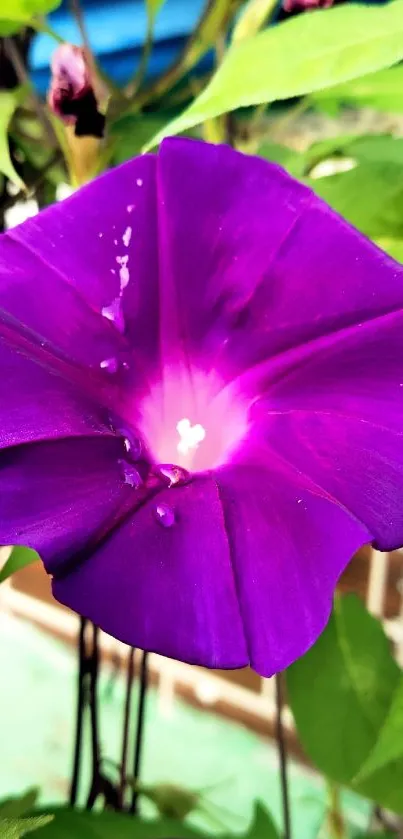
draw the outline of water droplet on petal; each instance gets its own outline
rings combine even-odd
[[[188,471],[181,467],[173,464],[161,464],[158,471],[167,481],[169,487],[184,485],[188,483],[191,479],[191,475]]]
[[[141,440],[130,432],[131,431],[123,430],[124,438],[124,446],[126,451],[130,456],[132,460],[138,460],[142,453],[142,445]]]
[[[127,205],[127,212],[130,213],[133,211],[134,207],[134,205]]]
[[[137,181],[136,182],[137,186],[141,187],[143,184],[143,179],[139,178],[135,180]]]
[[[138,470],[131,464],[125,461],[121,460],[118,462],[122,469],[124,477],[124,482],[128,485],[136,489],[137,489],[143,484],[142,478]]]
[[[125,324],[123,315],[121,307],[121,302],[120,297],[116,297],[109,306],[104,306],[101,311],[102,316],[111,321],[122,334],[125,329]]]
[[[130,242],[132,233],[132,227],[128,226],[125,231],[122,237],[123,245],[124,243],[125,247],[129,247]]]
[[[100,365],[101,369],[105,370],[108,373],[113,374],[117,372],[119,368],[119,363],[117,357],[112,357],[101,361]]]
[[[158,523],[165,528],[169,528],[173,526],[175,522],[175,514],[173,509],[168,505],[164,503],[159,503],[155,508],[155,516]]]

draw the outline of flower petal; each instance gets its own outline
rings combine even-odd
[[[145,504],[98,548],[88,560],[75,570],[54,580],[53,589],[56,598],[92,620],[106,631],[126,643],[182,660],[212,667],[232,668],[246,665],[248,661],[220,501],[214,481],[209,477],[196,479],[187,486],[166,490],[158,494],[158,499]],[[163,527],[156,519],[156,503],[172,508],[176,521],[169,527]]]
[[[251,465],[226,467],[217,471],[216,478],[222,502],[234,567],[241,612],[248,646],[250,663],[261,675],[268,676],[285,668],[308,649],[324,628],[330,614],[335,584],[356,549],[368,541],[368,534],[363,526],[316,489],[308,480],[302,479],[291,469],[278,466],[269,469]]]
[[[122,444],[115,440],[98,440],[85,438],[19,446],[3,451],[0,455],[0,544],[20,544],[38,550],[48,570],[70,559],[90,545],[94,536],[119,509],[128,494],[134,491],[125,485],[118,461],[122,453]]]
[[[214,146],[189,140],[167,139],[162,145],[158,155],[159,218],[161,320],[160,324],[164,362],[171,362],[179,352],[187,354],[204,369],[217,362],[217,352],[221,351],[222,374],[231,372],[231,359],[235,351],[244,355],[238,361],[242,370],[260,337],[259,327],[266,333],[273,290],[267,277],[268,270],[311,195],[310,191],[287,176],[280,168],[260,159],[242,155],[224,146]],[[266,286],[265,311],[259,310],[259,321],[251,325],[245,323],[252,312],[251,305],[264,282]],[[240,337],[246,333],[252,346],[244,345],[236,351]]]
[[[65,351],[71,358],[97,366],[103,360],[123,350],[131,351],[130,339],[135,336],[136,348],[144,348],[144,357],[156,363],[158,313],[157,280],[158,253],[156,225],[155,157],[143,156],[107,173],[81,189],[69,198],[47,209],[8,233],[2,240],[1,291],[2,306],[15,317]],[[118,328],[101,311],[116,309],[119,303],[123,321]]]
[[[158,185],[160,196],[160,242],[165,299],[161,301],[166,317],[161,326],[166,346],[171,342],[171,355],[178,346],[205,369],[212,364],[227,382],[240,375],[242,388],[257,365],[267,363],[270,372],[270,359],[327,334],[367,320],[401,307],[403,298],[403,268],[385,255],[333,212],[309,190],[293,179],[277,166],[257,158],[251,158],[222,146],[211,146],[187,140],[165,140],[158,156]],[[256,390],[260,380],[253,381]]]

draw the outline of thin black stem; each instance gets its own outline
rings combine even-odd
[[[92,57],[92,51],[87,31],[83,14],[79,0],[70,0],[70,7],[73,17],[75,17],[82,41],[85,48],[89,57]]]
[[[85,707],[85,685],[86,665],[85,642],[86,619],[80,618],[80,625],[78,645],[79,659],[78,679],[77,702],[76,729],[74,749],[73,770],[70,791],[69,802],[72,807],[76,804],[79,784],[82,752],[82,740],[83,726]]]
[[[276,734],[280,765],[281,793],[282,799],[283,821],[283,839],[291,839],[291,820],[287,770],[287,751],[282,716],[283,703],[282,688],[282,676],[280,673],[275,676],[276,702]]]
[[[87,810],[92,808],[99,794],[103,791],[102,786],[102,780],[100,772],[100,757],[99,734],[97,694],[97,689],[99,666],[98,633],[98,628],[92,623],[92,644],[90,654],[88,658],[89,676],[89,704],[91,732],[92,772],[92,779],[90,792],[87,801],[86,806]]]
[[[148,669],[147,665],[148,653],[144,651],[142,655],[140,678],[140,688],[138,706],[137,722],[136,726],[135,739],[134,762],[133,767],[133,790],[130,811],[133,814],[137,812],[138,794],[137,783],[139,779],[140,773],[142,750],[144,735],[145,707],[145,701],[148,682]]]
[[[120,773],[120,787],[119,794],[120,806],[123,810],[127,776],[127,763],[129,739],[130,719],[131,701],[133,684],[134,670],[134,648],[132,647],[129,652],[128,660],[126,694],[124,712],[122,750]]]
[[[12,38],[4,38],[4,47],[9,59],[13,66],[18,80],[21,85],[26,85],[29,91],[29,95],[33,108],[42,127],[47,141],[51,148],[55,146],[56,140],[52,125],[46,113],[46,111],[33,86],[31,81],[23,59],[17,45]]]
[[[46,181],[47,176],[49,172],[54,166],[62,161],[62,153],[60,149],[57,149],[51,156],[48,161],[41,170],[36,179],[24,189],[19,190],[15,195],[9,196],[4,203],[2,208],[6,210],[12,207],[20,201],[26,200],[28,198],[35,198],[37,191]]]

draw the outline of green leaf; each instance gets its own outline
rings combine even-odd
[[[36,15],[45,15],[60,5],[61,0],[1,0],[0,36],[7,36],[15,32],[30,21]]]
[[[322,773],[334,781],[347,785],[359,793],[399,813],[403,813],[403,759],[396,760],[357,783],[357,776],[373,751],[392,706],[395,693],[400,685],[402,674],[392,655],[388,641],[380,622],[370,615],[359,599],[353,595],[336,599],[333,614],[325,631],[308,653],[292,665],[287,672],[288,695],[298,732],[306,752]]]
[[[403,239],[403,166],[386,161],[380,162],[363,163],[348,171],[307,181],[314,191],[334,209],[366,235],[375,239]]]
[[[24,818],[20,818],[0,819],[0,839],[19,839],[26,834],[37,830],[52,822],[54,817],[53,815],[42,815]]]
[[[245,38],[256,34],[262,27],[268,19],[271,14],[277,7],[277,0],[249,0],[246,4],[241,13],[234,28],[232,38],[233,43],[239,42]]]
[[[0,802],[0,819],[20,817],[24,815],[31,810],[32,810],[37,800],[39,792],[38,788],[31,788],[20,796],[6,799]]]
[[[166,122],[166,117],[157,116],[152,115],[148,116],[127,114],[118,119],[110,126],[109,131],[112,148],[112,157],[115,164],[117,165],[139,154],[144,145]]]
[[[403,109],[402,89],[403,85],[403,65],[398,65],[369,74],[329,89],[313,93],[310,98],[311,102],[318,105],[334,103],[332,107],[338,109],[342,104],[359,107],[370,107],[387,113],[401,113]]]
[[[16,184],[20,189],[24,189],[24,184],[16,172],[11,159],[10,154],[8,138],[9,126],[15,111],[27,91],[21,87],[11,91],[0,91],[0,172]]]
[[[0,570],[0,584],[13,574],[18,571],[34,562],[38,561],[39,558],[36,552],[28,548],[18,546],[13,548],[12,553],[6,561],[4,565]],[[0,816],[2,813],[0,804],[0,806]]]
[[[389,255],[394,258],[398,262],[403,263],[403,239],[384,238],[380,238],[375,240],[377,245]]]
[[[270,141],[265,141],[259,148],[257,154],[265,159],[283,166],[288,172],[296,177],[302,177],[306,164],[304,155],[286,146]]]
[[[280,835],[274,822],[270,814],[260,802],[255,803],[253,818],[249,829],[242,839],[280,839]]]
[[[96,839],[153,839],[166,839],[171,836],[177,839],[206,839],[206,834],[198,831],[179,820],[168,818],[161,818],[155,821],[134,820],[128,816],[106,810],[100,813],[95,812],[79,811],[61,807],[53,810],[54,820],[39,830],[37,839]],[[269,813],[262,804],[256,803],[252,820],[248,830],[237,839],[280,839],[280,835]],[[222,839],[231,839],[229,834],[221,835]]]
[[[358,783],[389,764],[403,757],[403,674],[394,693],[391,705],[387,716],[379,732],[377,741],[367,759],[361,767],[356,777]]]
[[[326,88],[393,64],[403,57],[403,0],[392,0],[386,6],[374,7],[346,4],[297,16],[232,46],[207,87],[182,115],[170,123],[148,146],[155,145],[167,134],[176,134],[207,119],[241,107],[298,96]]]
[[[203,839],[203,835],[179,821],[165,818],[153,821],[134,820],[129,816],[105,810],[101,813],[93,812],[83,812],[66,808],[58,808],[53,810],[54,816],[52,823],[41,828],[36,839],[89,839],[165,839],[169,837],[176,837],[176,839]]]

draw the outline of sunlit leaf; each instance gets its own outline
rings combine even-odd
[[[403,57],[403,0],[392,0],[386,6],[376,7],[353,4],[345,4],[325,10],[320,10],[297,16],[233,45],[230,49],[207,87],[182,115],[172,121],[148,146],[155,145],[166,135],[178,133],[205,120],[240,107],[298,96],[326,88],[393,64]]]
[[[23,818],[0,819],[0,839],[17,839],[41,828],[53,821],[53,815],[38,815],[40,816],[35,816]]]
[[[384,238],[380,238],[375,240],[377,245],[397,261],[403,264],[403,239]]]
[[[369,74],[326,90],[316,92],[310,97],[313,104],[329,106],[335,110],[343,104],[358,107],[371,107],[383,112],[398,113],[403,112],[403,99],[402,95],[403,83],[403,65],[398,65]]]
[[[28,548],[17,546],[13,548],[13,549],[11,554],[3,566],[0,570],[0,584],[16,572],[33,563],[39,560],[36,552]],[[0,806],[0,816],[1,814],[1,804]]]
[[[234,28],[232,39],[233,43],[238,42],[257,33],[261,28],[269,17],[272,12],[276,9],[278,4],[277,0],[248,0],[240,15]]]
[[[16,184],[20,189],[24,188],[24,185],[14,168],[10,155],[8,135],[9,127],[12,118],[15,111],[25,94],[24,88],[18,88],[12,91],[0,91],[0,172]]]
[[[396,692],[400,687],[402,674],[393,657],[388,640],[380,622],[371,616],[357,597],[350,595],[342,598],[337,597],[333,614],[325,631],[308,653],[287,670],[287,681],[289,700],[301,741],[306,752],[321,772],[334,781],[346,785],[383,806],[399,813],[403,813],[403,759],[396,760],[357,783],[357,776],[373,751],[393,704]]]
[[[27,24],[35,15],[45,15],[60,5],[61,0],[1,0],[0,17],[0,35],[7,36],[17,31],[23,26]]]
[[[309,180],[309,184],[319,196],[325,200],[328,204],[365,234],[373,239],[386,238],[398,239],[403,238],[403,166],[387,161],[374,161],[358,165],[353,169],[324,177]]]

